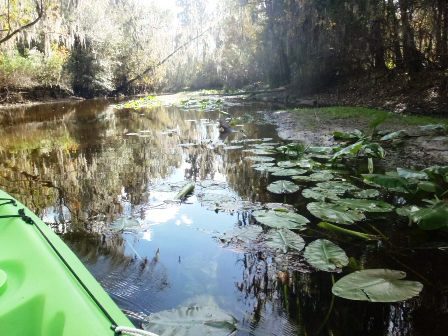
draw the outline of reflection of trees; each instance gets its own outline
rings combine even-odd
[[[359,302],[336,298],[328,320],[325,320],[331,305],[331,274],[324,272],[302,273],[297,271],[291,272],[282,271],[270,258],[263,253],[246,253],[241,257],[240,262],[243,267],[243,279],[234,285],[241,294],[243,303],[248,307],[248,314],[241,323],[243,328],[252,330],[253,334],[294,335],[334,335],[338,336],[355,335],[423,335],[431,328],[435,334],[442,335],[446,322],[440,322],[440,325],[431,327],[431,323],[438,313],[446,310],[446,299],[436,293],[427,293],[421,298],[390,304]],[[293,328],[291,321],[295,324]]]

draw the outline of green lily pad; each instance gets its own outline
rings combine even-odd
[[[285,168],[292,168],[298,166],[298,161],[294,160],[295,161],[288,160],[286,161],[281,161],[277,162],[278,167]]]
[[[345,252],[339,246],[328,240],[324,239],[319,239],[310,243],[306,248],[304,254],[305,259],[314,267],[319,270],[332,272],[349,264],[349,260]]]
[[[262,232],[262,227],[257,225],[248,225],[240,228],[236,228],[231,231],[227,232],[223,234],[219,237],[221,241],[226,242],[237,241],[248,242],[252,242],[256,240]]]
[[[353,195],[354,197],[364,199],[372,199],[377,197],[381,194],[380,193],[378,190],[374,189],[366,189],[353,193]]]
[[[444,228],[448,228],[448,204],[441,201],[432,206],[425,208],[419,210],[411,213],[410,217],[413,222],[417,223],[420,228],[424,230],[432,230]]]
[[[254,148],[252,149],[247,149],[242,151],[245,152],[251,153],[255,155],[272,155],[276,153],[266,149],[260,149]]]
[[[399,208],[396,209],[396,213],[400,216],[406,217],[410,217],[412,213],[416,212],[416,211],[420,210],[420,208],[414,205],[408,205],[410,206],[406,206]]]
[[[289,212],[269,210],[260,210],[253,213],[254,218],[260,223],[267,226],[275,228],[286,228],[291,229],[302,230],[306,229],[306,225],[310,221],[305,217],[299,214],[293,212]]]
[[[347,182],[335,181],[329,181],[325,182],[317,183],[317,187],[321,188],[322,189],[327,189],[333,191],[333,192],[341,195],[347,192],[348,191],[357,191],[360,189],[359,188]]]
[[[307,182],[322,182],[331,180],[335,177],[334,176],[331,172],[326,171],[322,171],[320,172],[315,173],[308,175],[310,176],[295,176],[291,177],[296,181]]]
[[[275,158],[264,156],[248,156],[244,158],[255,162],[270,162],[275,161]]]
[[[308,171],[307,170],[301,169],[296,169],[288,168],[290,169],[284,168],[280,168],[278,169],[272,173],[275,176],[291,176],[304,174]]]
[[[336,203],[350,209],[357,210],[364,212],[371,212],[376,213],[389,212],[393,210],[394,206],[390,205],[390,204],[383,201],[372,200],[360,199],[338,199]]]
[[[406,276],[406,272],[387,269],[368,269],[355,272],[347,275],[336,282],[332,288],[332,293],[337,296],[348,299],[353,300],[375,302],[397,302],[406,300],[418,296],[424,286],[420,282],[403,280]]]
[[[388,174],[390,175],[376,174],[363,174],[364,182],[370,185],[386,188],[387,190],[404,193],[408,193],[411,187],[411,186],[407,180],[397,175]]]
[[[266,239],[265,243],[269,248],[282,251],[282,252],[287,254],[288,250],[301,251],[305,246],[305,242],[301,236],[287,229],[282,229],[278,230],[270,230],[266,235],[265,239]]]
[[[267,171],[275,165],[275,163],[271,162],[267,162],[263,163],[253,164],[251,167],[258,171]]]
[[[293,183],[293,182],[285,180],[280,180],[272,183],[267,187],[268,191],[278,194],[291,194],[296,192],[300,190],[300,187]]]
[[[339,224],[344,224],[349,225],[361,220],[365,219],[365,215],[363,213],[356,210],[351,210],[344,206],[323,202],[312,202],[307,205],[307,208],[310,212],[314,216],[323,220]]]
[[[332,200],[337,200],[340,198],[338,194],[328,189],[322,189],[317,187],[313,187],[315,188],[305,189],[302,192],[302,196],[309,199],[314,199],[319,201]]]
[[[181,307],[174,309],[154,313],[147,317],[143,325],[143,329],[160,335],[171,336],[183,335],[184,336],[210,335],[217,336],[227,336],[237,329],[236,324],[236,319],[216,306],[207,306],[201,307],[193,305],[186,307]]]

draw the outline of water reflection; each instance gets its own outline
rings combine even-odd
[[[188,111],[170,107],[161,107],[146,111],[116,110],[105,99],[84,102],[38,106],[0,113],[1,136],[0,141],[0,185],[30,207],[58,232],[64,234],[64,238],[123,309],[137,313],[147,314],[207,298],[238,318],[242,335],[424,335],[425,328],[437,321],[433,335],[442,335],[446,329],[447,299],[428,289],[423,299],[389,305],[360,303],[337,299],[332,303],[330,275],[321,273],[308,273],[305,265],[301,271],[287,272],[276,268],[272,257],[258,252],[233,251],[222,248],[214,237],[236,226],[248,225],[250,218],[247,212],[236,210],[224,212],[208,210],[199,197],[200,193],[212,190],[216,185],[223,196],[254,202],[283,201],[279,198],[265,193],[268,176],[249,168],[251,163],[240,150],[224,147],[245,137],[254,138],[276,137],[272,126],[257,124],[256,117],[244,125],[244,132],[220,134],[216,122],[223,116],[216,112]],[[389,258],[374,248],[370,250],[352,246],[351,254],[367,265],[380,267]],[[186,180],[196,182],[200,190],[185,203],[170,203],[176,192],[167,183],[182,185]],[[137,218],[141,231],[112,232],[111,225],[118,218]],[[233,107],[227,111],[235,115],[245,115],[250,108]],[[420,268],[431,273],[431,268],[421,264]],[[436,264],[444,264],[442,254]],[[408,256],[407,264],[417,263]],[[291,197],[290,203],[302,202]],[[446,273],[439,282],[446,283]]]

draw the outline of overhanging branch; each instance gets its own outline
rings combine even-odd
[[[43,13],[44,13],[42,0],[35,0],[36,7],[36,11],[38,14],[37,18],[31,22],[16,29],[10,32],[4,37],[0,39],[0,44],[1,44],[7,41],[17,34],[28,28],[32,27],[34,25],[43,17]]]
[[[140,74],[133,78],[120,85],[113,93],[117,93],[120,92],[126,88],[131,84],[136,81],[143,78],[145,75],[162,65],[167,61],[174,55],[179,51],[187,46],[191,43],[203,36],[203,35],[209,31],[212,27],[209,27],[209,28],[205,30],[191,39],[187,41],[175,49],[163,59],[154,65],[151,66],[146,69]]]

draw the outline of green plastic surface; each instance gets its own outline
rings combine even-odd
[[[0,294],[5,291],[6,287],[7,278],[7,274],[3,271],[0,268]]]
[[[132,324],[73,253],[51,229],[29,210],[17,201],[17,206],[10,204],[0,206],[0,216],[17,215],[19,209],[25,209],[25,214],[33,219],[35,225],[26,224],[21,218],[0,218],[0,334],[7,336],[101,336],[114,335],[111,322],[106,316],[42,235],[37,228],[38,227],[55,247],[59,253],[67,262],[75,273],[118,325],[133,327]],[[0,189],[0,198],[13,198]]]

